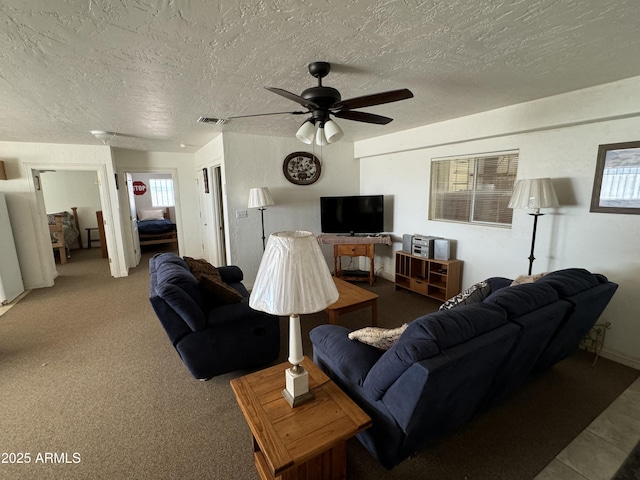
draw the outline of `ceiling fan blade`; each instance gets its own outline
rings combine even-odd
[[[407,89],[401,89],[397,90],[389,91],[349,99],[341,101],[333,107],[339,110],[346,110],[378,105],[408,99],[413,97],[413,93]]]
[[[319,108],[319,105],[312,101],[304,98],[300,96],[279,88],[271,87],[264,87],[268,90],[281,96],[298,103],[303,106],[307,108]]]
[[[391,118],[373,114],[369,113],[349,110],[344,110],[333,113],[334,116],[345,119],[350,120],[369,123],[383,125],[390,123],[393,119]]]
[[[299,115],[306,114],[309,112],[299,111],[288,111],[284,112],[276,112],[268,113],[252,114],[233,116],[229,116],[224,118],[225,120],[234,119],[254,117],[274,115],[288,114]]]

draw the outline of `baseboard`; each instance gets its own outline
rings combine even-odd
[[[376,273],[376,276],[378,276],[386,280],[393,282],[395,282],[395,275],[393,274],[389,274],[385,271],[381,269]]]
[[[608,350],[604,348],[600,351],[600,356],[635,369],[640,370],[640,361],[636,358],[630,357],[615,351]]]

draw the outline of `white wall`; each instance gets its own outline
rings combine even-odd
[[[464,261],[463,288],[490,276],[514,277],[527,272],[533,220],[525,211],[515,210],[511,229],[476,226],[428,220],[430,162],[432,158],[518,149],[520,153],[518,178],[552,177],[561,206],[539,219],[535,255],[534,272],[573,267],[581,267],[604,274],[620,286],[601,319],[613,323],[607,334],[604,355],[640,369],[640,303],[636,300],[640,287],[640,258],[637,247],[640,236],[640,216],[589,212],[598,145],[640,140],[640,77],[570,93],[355,143],[355,155],[361,159],[360,180],[363,194],[384,188],[384,193],[394,195],[394,234],[399,242],[403,233],[431,234],[458,240],[456,257]],[[377,260],[385,277],[393,279],[393,256],[389,255]],[[395,243],[393,250],[401,249],[401,243]]]
[[[292,136],[285,138],[224,133],[223,140],[225,186],[224,190],[228,219],[229,249],[230,263],[240,266],[244,270],[246,284],[250,287],[255,279],[263,252],[262,248],[260,211],[256,209],[247,210],[249,189],[264,186],[269,188],[276,204],[264,210],[265,235],[267,239],[271,233],[287,230],[307,230],[320,234],[320,196],[359,194],[358,176],[359,166],[353,155],[353,143],[340,142],[321,148],[316,146],[314,154],[321,160],[322,170],[320,179],[312,185],[303,186],[291,184],[283,175],[283,163],[286,156],[297,151],[312,151],[311,146],[304,145]],[[322,246],[329,265],[333,264],[333,250]],[[248,210],[248,218],[236,218],[236,211]],[[209,158],[220,152],[219,144],[214,152],[208,153]]]
[[[110,147],[104,146],[23,143],[17,142],[0,142],[0,157],[4,160],[9,180],[0,181],[0,191],[5,192],[13,230],[21,271],[26,289],[49,286],[53,285],[56,271],[44,208],[44,200],[41,191],[36,190],[30,171],[37,170],[63,168],[70,170],[94,170],[102,182],[101,201],[106,222],[105,231],[108,243],[111,247],[109,253],[111,273],[115,277],[126,275],[126,271],[123,248],[120,239],[122,235],[119,219],[112,221],[111,212],[118,213],[118,200],[115,194],[115,180]]]

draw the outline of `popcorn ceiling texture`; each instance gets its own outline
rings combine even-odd
[[[223,130],[292,137],[302,118],[285,115],[231,121],[224,126],[196,124],[200,114],[213,117],[298,110],[298,105],[264,90],[264,86],[280,87],[298,94],[317,82],[307,73],[306,64],[320,59],[335,65],[323,84],[337,88],[345,98],[405,87],[412,89],[415,99],[366,109],[395,119],[385,127],[341,120],[346,140],[363,139],[624,78],[640,75],[640,63],[635,61],[640,44],[637,26],[640,3],[635,0],[506,0],[383,0],[323,0],[213,1],[163,0],[159,1],[37,0],[3,0],[0,4],[0,141],[15,141],[101,144],[88,133],[92,128],[119,133],[111,145],[147,150],[178,151],[182,142],[193,152]]]

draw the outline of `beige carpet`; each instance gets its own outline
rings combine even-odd
[[[148,254],[128,278],[113,279],[99,249],[76,251],[68,264],[58,266],[60,274],[53,288],[34,290],[0,318],[0,452],[30,453],[30,464],[0,463],[0,479],[258,479],[252,459],[250,434],[229,386],[229,380],[246,372],[224,375],[203,383],[192,379],[172,348],[148,301]],[[462,429],[389,471],[379,466],[355,439],[348,443],[348,478],[359,479],[524,479],[531,478],[638,376],[638,371],[601,359],[591,367],[591,355],[577,354],[528,384],[507,401],[478,417]],[[383,326],[396,326],[438,306],[433,301],[403,290],[395,291],[392,283],[380,279],[372,289],[380,294],[379,323]],[[344,325],[354,329],[368,324],[368,311],[344,315]],[[324,313],[303,317],[305,331],[327,320]],[[280,362],[286,359],[286,342],[282,343]],[[5,456],[7,461],[17,460],[19,456]],[[305,351],[311,353],[307,336]],[[286,335],[286,318],[281,324]]]

